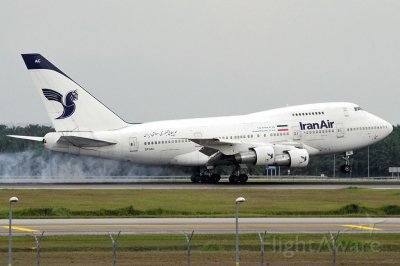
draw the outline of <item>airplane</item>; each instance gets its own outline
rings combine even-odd
[[[56,132],[51,132],[42,137],[10,135],[10,137],[43,142],[45,148],[54,151],[73,154],[131,161],[135,163],[153,165],[171,165],[192,167],[196,170],[190,179],[193,183],[218,183],[222,177],[214,171],[221,165],[235,166],[229,178],[229,183],[244,183],[248,180],[247,165],[305,167],[309,164],[310,156],[325,154],[343,153],[344,163],[340,169],[347,174],[351,171],[351,160],[354,150],[368,146],[387,137],[394,130],[390,123],[364,110],[355,103],[335,102],[308,104],[280,108],[243,115],[162,121],[142,123],[127,123],[40,54],[22,54],[23,59],[31,75]]]

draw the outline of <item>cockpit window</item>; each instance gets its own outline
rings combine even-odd
[[[358,106],[357,106],[353,108],[355,109],[353,110],[357,111],[362,110],[362,108]]]

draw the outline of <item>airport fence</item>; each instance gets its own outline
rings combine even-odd
[[[194,234],[190,237],[192,232],[183,232],[179,234],[162,233],[158,234],[134,234],[115,231],[117,232],[97,232],[91,235],[84,235],[80,232],[71,232],[67,235],[54,235],[50,232],[45,232],[41,238],[42,231],[34,234],[18,234],[13,237],[13,265],[143,265],[235,265],[235,234]],[[322,265],[331,264],[333,260],[342,265],[371,265],[396,264],[400,257],[400,242],[399,234],[384,234],[356,233],[338,234],[334,232],[323,234],[283,234],[268,232],[258,234],[240,234],[240,265],[285,265],[290,264],[303,265],[318,264]],[[7,236],[0,236],[0,265],[7,265]]]

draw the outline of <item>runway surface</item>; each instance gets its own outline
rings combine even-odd
[[[338,189],[350,187],[349,186],[376,189],[400,189],[400,182],[396,181],[367,181],[363,180],[357,181],[336,181],[286,181],[251,181],[245,184],[230,184],[227,182],[221,182],[217,184],[196,184],[188,182],[117,182],[95,183],[86,183],[82,182],[76,183],[0,183],[0,189],[243,189],[325,189]]]
[[[18,235],[24,235],[38,233],[45,231],[46,235],[87,234],[106,234],[109,232],[120,232],[126,234],[161,234],[165,233],[174,234],[179,234],[194,230],[197,234],[206,233],[235,233],[235,220],[232,218],[122,218],[124,219],[117,218],[113,219],[16,219],[13,223],[13,234]],[[326,233],[340,230],[342,233],[371,233],[375,232],[384,233],[400,233],[400,218],[369,218],[239,218],[240,233],[254,233],[266,231],[273,233]],[[0,235],[8,235],[8,220],[4,219],[0,221]]]

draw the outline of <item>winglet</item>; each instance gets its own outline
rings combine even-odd
[[[25,63],[28,70],[35,69],[46,69],[55,71],[61,74],[70,79],[69,77],[58,68],[50,62],[44,57],[40,54],[34,53],[30,54],[21,54],[22,57]]]

